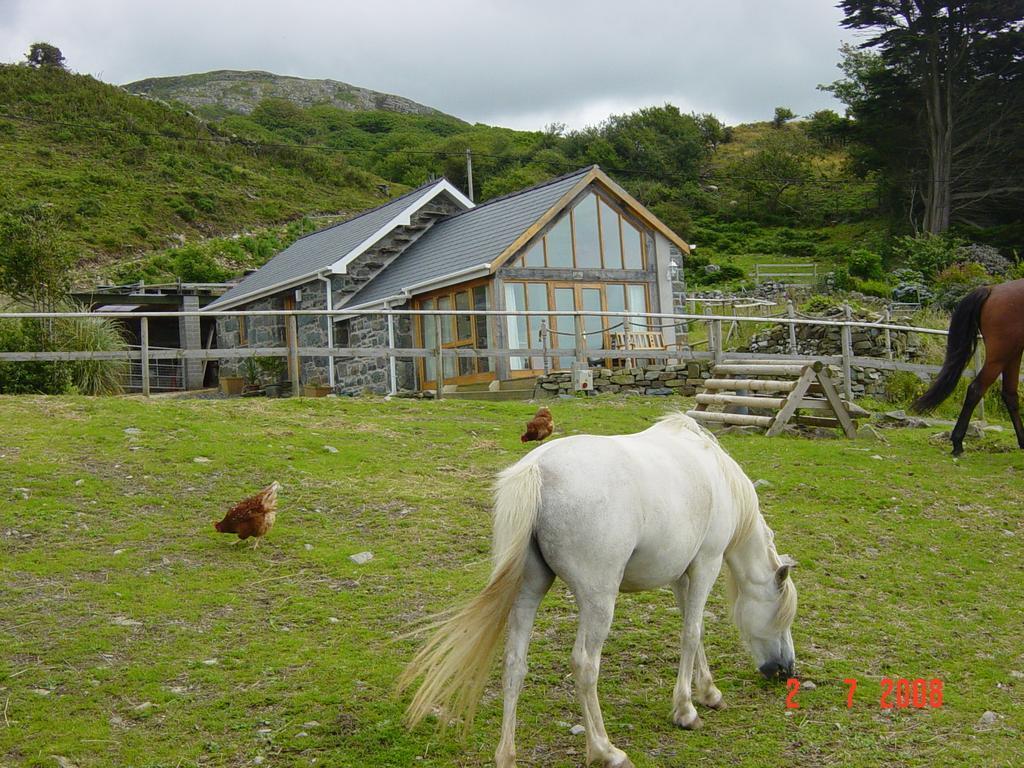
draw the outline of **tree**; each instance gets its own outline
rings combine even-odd
[[[846,103],[858,124],[859,138],[874,151],[874,160],[906,187],[908,211],[916,226],[932,234],[946,231],[954,219],[972,222],[998,214],[1001,205],[1012,211],[1024,194],[1019,177],[1024,164],[1024,155],[1019,146],[1019,126],[1024,118],[1024,0],[843,0],[839,6],[846,14],[842,24],[847,28],[866,31],[871,35],[858,52],[848,48],[842,68],[848,79],[826,87]]]
[[[773,127],[778,128],[784,127],[785,123],[795,118],[796,114],[788,107],[779,106],[775,108],[774,115],[772,122]]]
[[[43,41],[31,44],[29,51],[26,55],[26,61],[28,65],[35,68],[44,67],[53,67],[61,69],[66,69],[65,62],[65,58],[59,48]]]
[[[753,201],[763,206],[766,213],[773,216],[779,213],[782,207],[796,213],[803,213],[800,197],[805,186],[813,177],[812,160],[818,148],[801,131],[769,132],[756,143],[754,152],[734,162],[727,172],[736,180],[738,187],[746,192]],[[798,195],[792,194],[792,190],[797,190]]]
[[[76,260],[58,241],[58,220],[52,209],[36,205],[15,213],[0,215],[0,292],[37,310],[48,311],[66,296],[70,285],[71,269]]]
[[[843,145],[847,144],[850,128],[850,121],[840,116],[832,110],[825,109],[814,112],[803,126],[806,133],[825,148],[837,145]]]

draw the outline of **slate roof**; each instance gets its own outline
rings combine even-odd
[[[276,286],[286,287],[311,278],[349,253],[407,208],[415,206],[420,198],[427,196],[442,180],[425,184],[399,197],[347,220],[304,236],[269,260],[264,266],[247,276],[205,309],[215,309],[240,298],[260,293]]]
[[[401,293],[403,289],[460,272],[492,261],[586,175],[593,167],[587,167],[536,186],[488,201],[436,223],[348,301],[344,306],[353,307],[370,304]]]

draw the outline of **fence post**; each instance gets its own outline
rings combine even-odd
[[[148,317],[144,316],[141,319],[141,372],[142,394],[148,398],[150,394],[149,346],[149,332]]]
[[[442,352],[443,348],[442,329],[442,315],[434,315],[436,347],[436,390],[435,399],[440,400],[443,396],[444,380],[443,357]]]
[[[290,314],[286,316],[286,340],[288,348],[288,356],[289,376],[292,382],[292,395],[298,398],[301,394],[300,375],[300,366],[298,354],[298,342],[297,321],[295,315]]]
[[[890,360],[894,360],[893,355],[891,333],[890,329],[886,328],[884,331],[885,344],[887,357]],[[885,310],[885,322],[887,325],[892,323],[891,309],[887,306]]]
[[[789,323],[789,332],[790,350],[793,355],[797,355],[798,353],[796,330],[796,325],[793,323]],[[794,319],[796,315],[794,303],[791,299],[787,299],[787,314],[790,319]]]
[[[841,338],[842,360],[844,383],[844,394],[848,402],[853,400],[852,379],[852,349],[851,328],[850,323],[852,319],[852,314],[851,309],[848,303],[844,303],[844,323],[841,329]]]
[[[586,351],[583,332],[583,323],[582,316],[577,312],[574,316],[575,354],[577,362],[586,365]]]
[[[545,375],[549,374],[550,365],[548,353],[549,345],[549,331],[546,318],[541,320],[540,327],[540,340],[542,344],[543,354],[543,367]]]
[[[712,333],[714,342],[713,351],[713,361],[716,365],[721,362],[723,355],[722,320],[713,320],[711,323]]]
[[[394,395],[398,392],[397,381],[397,363],[394,351],[396,343],[395,330],[394,315],[389,313],[386,318],[388,330],[388,342],[389,352],[388,357],[389,383],[389,394]]]

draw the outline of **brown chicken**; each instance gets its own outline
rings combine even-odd
[[[554,424],[552,416],[548,408],[542,406],[527,424],[526,431],[521,437],[521,442],[538,441],[542,441],[553,433]]]
[[[269,531],[275,522],[277,494],[280,485],[276,481],[258,493],[238,503],[229,510],[223,520],[214,523],[215,529],[221,533],[236,533],[241,541],[254,536],[253,548],[257,547],[261,538]]]

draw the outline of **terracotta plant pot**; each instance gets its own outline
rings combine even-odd
[[[219,378],[220,391],[224,394],[232,396],[237,396],[241,394],[243,389],[244,381],[242,377],[230,376],[223,376]]]
[[[308,384],[303,386],[303,395],[306,397],[324,397],[331,394],[332,390],[330,386],[318,385],[312,385]]]

